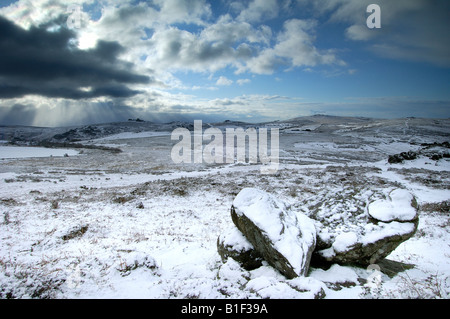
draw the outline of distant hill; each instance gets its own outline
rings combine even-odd
[[[212,123],[203,122],[203,129],[213,126],[221,128],[232,127],[278,127],[282,133],[308,132],[342,134],[348,134],[355,131],[362,132],[368,135],[383,132],[394,132],[402,134],[408,134],[412,136],[417,132],[427,131],[427,134],[434,134],[441,137],[442,142],[450,139],[450,119],[431,119],[413,118],[391,119],[376,119],[361,117],[344,117],[325,115],[315,115],[311,116],[299,117],[283,121],[276,121],[261,123],[250,123],[227,120],[222,122]],[[177,128],[182,127],[193,130],[193,122],[185,122],[175,121],[163,124],[143,121],[138,119],[131,119],[125,122],[106,123],[68,127],[49,128],[45,127],[19,126],[0,126],[0,140],[18,144],[38,144],[43,141],[58,143],[71,143],[101,138],[116,134],[128,132],[132,133],[149,132],[170,132]]]

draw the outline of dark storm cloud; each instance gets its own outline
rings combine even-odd
[[[35,94],[48,97],[59,97],[73,99],[93,98],[101,96],[118,97],[130,97],[140,92],[131,89],[126,85],[150,83],[152,78],[132,72],[133,64],[122,61],[118,59],[119,54],[124,52],[124,48],[116,42],[99,41],[94,49],[86,50],[81,50],[76,47],[76,36],[75,32],[65,27],[65,20],[63,16],[56,20],[27,30],[21,28],[5,18],[0,16],[0,98],[13,98],[31,94]]]

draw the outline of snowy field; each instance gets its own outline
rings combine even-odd
[[[450,121],[417,119],[382,121],[345,118],[312,117],[272,124],[280,128],[280,168],[275,174],[261,174],[260,166],[241,163],[215,165],[197,164],[174,164],[169,155],[174,143],[167,128],[150,131],[143,123],[142,132],[134,128],[127,133],[127,125],[104,135],[105,127],[97,127],[94,134],[76,137],[84,143],[119,147],[123,152],[114,153],[99,149],[68,150],[0,145],[0,298],[294,298],[450,298],[450,160],[447,156],[431,159],[425,152],[444,154],[450,151],[441,144],[450,140]],[[288,280],[267,264],[248,272],[232,259],[223,263],[217,251],[217,237],[231,228],[230,207],[235,197],[244,187],[255,187],[273,194],[306,215],[329,214],[338,227],[347,227],[348,216],[355,210],[367,215],[367,205],[376,196],[398,188],[406,189],[415,196],[420,208],[418,229],[414,236],[396,248],[387,258],[405,267],[394,273],[380,272],[376,269],[336,264],[326,270],[312,265],[307,276]],[[415,159],[393,164],[388,163],[389,154],[423,150]],[[32,128],[27,128],[25,139],[33,140]],[[375,275],[379,280],[376,285],[369,284]],[[5,130],[2,140],[13,135]]]
[[[71,156],[79,154],[74,150],[54,149],[38,147],[9,146],[0,146],[0,159],[4,159],[27,158],[45,157],[62,156]]]

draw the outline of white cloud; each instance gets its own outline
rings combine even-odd
[[[217,22],[209,25],[202,30],[201,35],[202,38],[208,41],[220,41],[231,45],[238,42],[259,43],[268,44],[272,36],[272,32],[270,27],[264,25],[256,27],[246,21],[239,21],[233,20],[231,16],[227,14],[219,17]]]
[[[208,19],[212,15],[210,4],[205,1],[207,0],[155,0],[154,2],[160,7],[159,18],[159,22],[164,22],[168,24],[179,23],[192,23],[200,25],[205,25],[205,19]]]
[[[249,3],[248,7],[241,11],[236,20],[242,21],[255,22],[259,22],[265,19],[270,19],[274,18],[278,15],[279,9],[278,4],[276,0],[253,0]]]
[[[345,33],[346,37],[352,40],[359,41],[366,41],[376,36],[376,33],[374,32],[365,25],[359,24],[361,25],[355,24],[348,27],[345,31]]]
[[[272,30],[267,26],[254,27],[250,23],[233,20],[228,14],[218,18],[217,22],[208,25],[198,34],[172,27],[156,29],[149,41],[142,41],[148,55],[147,62],[149,66],[165,70],[187,70],[197,72],[214,72],[227,67],[240,69],[247,64],[249,60],[260,52],[263,47],[269,46],[272,36]]]
[[[146,45],[146,51],[148,56],[146,61],[150,67],[166,70],[188,70],[198,72],[202,72],[206,71],[213,72],[223,68],[233,63],[237,51],[232,47],[222,42],[213,42],[207,41],[195,34],[172,27],[156,31]]]
[[[56,18],[63,12],[67,11],[69,6],[62,1],[42,0],[20,0],[6,7],[0,8],[0,14],[10,19],[22,27],[27,29],[31,26],[40,24]],[[83,0],[76,0],[70,3],[73,5],[78,5],[84,2]]]
[[[216,83],[216,85],[223,86],[228,86],[234,83],[233,82],[233,81],[229,79],[224,76],[220,76]]]
[[[249,79],[239,79],[236,81],[238,85],[242,86],[242,85],[250,83],[252,81]]]
[[[249,60],[247,63],[237,70],[237,74],[239,74],[248,71],[258,74],[271,74],[280,66],[285,63],[282,58],[278,56],[273,48],[269,48],[264,50],[257,56]]]
[[[323,64],[329,65],[332,64],[344,65],[346,64],[337,57],[332,50],[318,50],[314,44],[315,38],[313,35],[317,22],[313,20],[306,20],[292,19],[284,22],[284,30],[277,35],[277,43],[272,47],[265,49],[257,56],[250,60],[245,67],[239,71],[247,70],[259,74],[271,74],[279,67],[283,65],[288,68],[305,66],[310,67]]]
[[[302,66],[314,66],[320,64],[332,64],[338,62],[334,54],[330,52],[320,52],[313,44],[315,38],[312,34],[317,24],[315,20],[303,20],[293,19],[285,22],[284,26],[285,31],[279,35],[277,44],[274,48],[277,55],[291,59],[293,67]]]

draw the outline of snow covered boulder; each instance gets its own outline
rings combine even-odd
[[[289,210],[287,206],[281,201],[264,191],[253,188],[245,188],[235,197],[231,210],[232,221],[253,246],[256,251],[273,267],[289,279],[305,275],[308,271],[312,253],[315,247],[316,239],[316,231],[313,221],[306,216]]]
[[[354,264],[367,265],[377,263],[387,256],[403,242],[413,236],[417,229],[418,225],[418,210],[416,200],[408,191],[397,189],[389,193],[387,198],[374,201],[369,203],[367,207],[367,214],[363,214],[353,218],[354,224],[350,223],[350,220],[344,225],[331,229],[330,225],[319,230],[318,239],[318,243],[319,249],[314,252],[314,262],[320,262],[344,264]]]
[[[389,195],[387,199],[383,199],[377,200],[369,204],[368,209],[368,214],[373,218],[379,221],[386,222],[396,221],[401,222],[415,221],[418,217],[417,203],[413,195],[407,191],[402,189],[394,189]]]
[[[228,258],[230,257],[240,264],[245,270],[252,270],[258,268],[262,265],[263,260],[261,255],[255,250],[253,246],[243,235],[236,227],[234,227],[223,235],[219,236],[217,242],[217,246],[218,252],[221,257],[223,263],[226,263]]]

